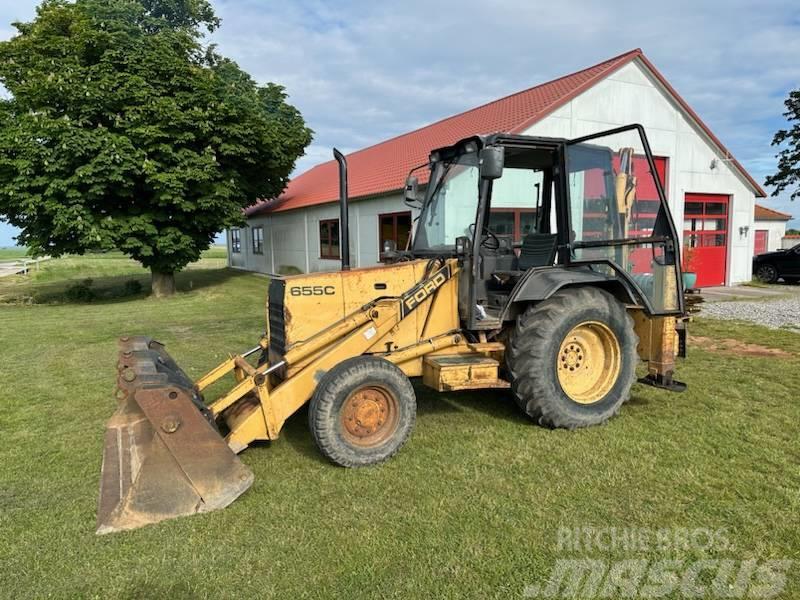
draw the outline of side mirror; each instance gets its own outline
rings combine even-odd
[[[404,193],[404,200],[406,204],[419,204],[418,195],[418,178],[415,176],[409,176],[406,181]]]
[[[497,179],[502,176],[504,165],[504,154],[505,148],[502,146],[487,146],[480,151],[479,159],[481,179]]]

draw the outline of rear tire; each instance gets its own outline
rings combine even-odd
[[[546,300],[531,306],[518,318],[506,355],[508,369],[512,377],[512,391],[519,407],[540,424],[548,427],[572,429],[600,424],[612,417],[629,397],[635,374],[638,339],[634,331],[633,322],[622,304],[608,293],[597,288],[586,287],[561,290]]]
[[[774,265],[768,264],[762,264],[757,267],[756,272],[756,278],[765,283],[775,283],[778,279],[778,272]]]
[[[369,356],[358,356],[344,361],[327,372],[318,384],[309,406],[309,425],[316,444],[322,453],[334,463],[347,467],[367,466],[384,461],[394,455],[407,440],[414,426],[416,413],[416,397],[410,381],[399,368],[385,359]]]

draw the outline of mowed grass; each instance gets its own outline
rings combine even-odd
[[[98,301],[118,299],[118,293],[128,281],[137,281],[145,292],[138,297],[144,298],[150,285],[150,274],[135,261],[118,252],[109,252],[66,257],[43,261],[37,266],[31,266],[28,274],[3,277],[0,281],[0,304],[60,303],[65,301],[64,292],[68,286],[83,283],[88,284],[98,297]],[[212,283],[219,284],[220,278],[231,274],[219,272],[227,263],[227,249],[223,246],[214,246],[204,252],[201,260],[188,266],[176,279],[178,291],[186,291]]]
[[[375,468],[348,471],[325,462],[312,443],[303,409],[288,422],[279,441],[250,448],[240,457],[256,474],[254,487],[227,509],[108,536],[94,534],[104,423],[114,410],[116,338],[123,334],[150,334],[160,340],[190,375],[197,376],[233,352],[252,347],[263,328],[266,278],[201,264],[179,275],[179,294],[164,302],[145,297],[87,304],[0,305],[1,368],[0,387],[0,595],[8,597],[278,597],[521,597],[526,585],[545,583],[556,560],[574,556],[559,549],[555,532],[564,527],[667,528],[724,529],[733,549],[706,553],[694,550],[667,556],[687,561],[702,558],[800,558],[800,453],[798,449],[800,347],[796,333],[705,320],[692,324],[693,333],[712,338],[736,338],[789,352],[781,359],[691,349],[678,374],[690,387],[680,395],[636,385],[631,400],[607,426],[578,431],[549,431],[525,419],[506,392],[436,394],[418,386],[417,426],[408,444],[390,462]],[[96,275],[102,268],[94,257],[63,263],[67,273],[80,278]],[[118,256],[116,279],[146,275]],[[620,549],[576,556],[615,561],[632,556]],[[783,597],[798,597],[796,562]],[[665,557],[653,548],[632,557],[659,560]]]
[[[21,258],[27,257],[27,249],[23,247],[0,247],[0,260],[11,260]]]

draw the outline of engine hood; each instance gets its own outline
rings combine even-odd
[[[760,254],[753,257],[753,260],[757,262],[767,260],[774,258],[780,257],[785,255],[787,251],[785,248],[780,250],[773,251]]]

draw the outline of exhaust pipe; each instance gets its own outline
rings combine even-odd
[[[338,163],[339,168],[340,208],[340,245],[341,267],[342,271],[350,271],[350,265],[349,229],[348,212],[348,196],[347,165],[346,158],[338,149],[334,148],[333,151],[334,157]]]

